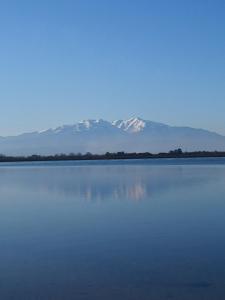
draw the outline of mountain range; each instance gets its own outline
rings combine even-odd
[[[0,153],[7,155],[24,155],[39,154],[44,155],[62,153],[84,153],[88,152],[95,153],[116,152],[120,151],[131,152],[149,152],[153,153],[166,152],[177,148],[181,148],[185,151],[225,151],[225,136],[209,131],[202,129],[197,129],[189,127],[183,127],[171,126],[134,117],[127,120],[118,120],[111,122],[102,119],[94,120],[86,120],[70,125],[65,125],[52,129],[21,134],[16,136],[0,137]]]

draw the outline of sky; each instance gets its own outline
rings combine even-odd
[[[65,124],[71,124],[80,120],[101,118],[109,120],[130,118],[134,116],[178,126],[184,125],[216,131],[225,135],[225,0],[70,0],[0,0],[0,135],[12,135],[35,130],[40,130]]]

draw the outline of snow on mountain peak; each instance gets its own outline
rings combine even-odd
[[[112,122],[113,125],[125,131],[133,133],[142,131],[146,125],[146,121],[140,118],[137,117],[133,117],[127,120],[117,120]]]
[[[145,120],[138,117],[133,117],[126,120],[116,120],[112,122],[107,121],[102,119],[88,119],[80,121],[71,125],[63,125],[52,129],[44,130],[37,132],[40,134],[54,134],[73,133],[94,130],[99,130],[103,131],[112,130],[117,130],[115,129],[129,133],[138,133],[143,131],[146,129],[151,129],[153,130],[162,127],[168,126],[163,124]]]
[[[111,123],[102,119],[86,119],[88,120],[83,120],[78,122],[74,124],[69,125],[65,125],[59,126],[55,128],[51,128],[46,130],[42,130],[37,133],[42,134],[48,134],[48,133],[52,134],[56,134],[68,132],[74,133],[72,132],[78,132],[87,131],[91,129],[100,128],[107,128],[112,125],[111,124]]]

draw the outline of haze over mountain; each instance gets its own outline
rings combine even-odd
[[[150,121],[135,117],[127,120],[118,120],[111,122],[102,119],[96,120],[86,120],[70,125],[66,125],[55,128],[37,132],[26,133],[16,136],[0,137],[0,153],[8,155],[22,155],[41,154],[43,155],[61,153],[83,153],[90,152],[95,153],[116,152],[120,151],[131,152],[167,152],[176,148],[181,148],[185,151],[196,151],[201,150],[212,151],[216,150],[221,151],[225,151],[225,137],[216,133],[201,129],[197,129],[188,127],[178,127]]]

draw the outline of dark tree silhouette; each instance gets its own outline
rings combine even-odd
[[[177,148],[179,149],[172,150],[167,153],[163,153],[153,154],[148,152],[140,153],[127,153],[122,151],[115,153],[106,152],[105,154],[93,154],[89,152],[85,154],[78,153],[78,154],[71,153],[69,154],[60,154],[50,155],[44,156],[35,154],[30,156],[7,156],[3,154],[0,154],[0,162],[12,162],[46,161],[81,160],[100,160],[123,159],[143,159],[166,158],[189,158],[212,157],[225,157],[225,151],[223,152],[214,151],[214,152],[201,151],[191,152],[183,152],[181,148]]]

